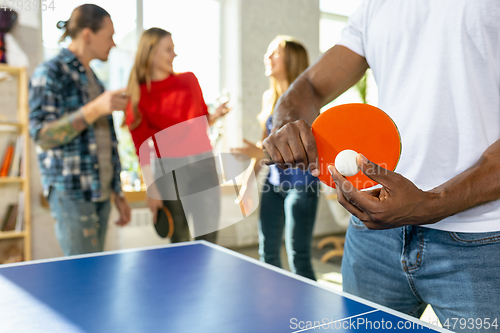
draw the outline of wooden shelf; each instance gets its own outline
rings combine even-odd
[[[22,238],[26,236],[26,235],[25,231],[18,232],[16,231],[8,231],[4,232],[0,232],[0,239],[7,239]]]
[[[146,189],[142,189],[138,191],[134,191],[127,189],[123,189],[124,194],[126,199],[129,203],[141,202],[145,201],[147,196],[146,191]],[[225,183],[221,185],[221,194],[224,195],[228,195],[235,194],[236,189],[234,185],[229,183]],[[242,186],[238,182],[237,187],[239,188]]]
[[[0,126],[7,126],[21,128],[25,125],[23,124],[18,122],[6,121],[0,121]]]
[[[20,75],[24,69],[25,68],[15,67],[9,66],[4,64],[0,64],[0,72],[6,72],[15,75]]]
[[[23,138],[23,160],[21,173],[24,177],[0,177],[0,185],[11,184],[19,184],[19,191],[24,192],[23,217],[23,231],[12,231],[0,232],[0,240],[14,239],[23,241],[23,250],[22,257],[26,260],[31,260],[31,226],[30,183],[30,144],[30,140],[28,128],[28,115],[29,111],[28,102],[28,79],[25,67],[12,67],[4,64],[0,64],[0,80],[12,77],[12,80],[5,81],[1,84],[9,84],[17,86],[17,113],[15,118],[0,117],[0,132],[17,131]],[[7,190],[4,188],[0,187],[0,191]]]
[[[124,191],[124,193],[125,197],[128,202],[141,202],[145,201],[147,196],[145,190],[141,190],[139,191]]]
[[[24,180],[24,178],[16,177],[0,177],[0,184],[5,184],[18,183],[22,183]]]

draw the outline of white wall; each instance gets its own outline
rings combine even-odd
[[[261,111],[262,93],[269,88],[269,80],[264,74],[263,58],[270,42],[278,35],[289,35],[296,38],[305,45],[308,52],[311,64],[319,57],[319,21],[320,17],[319,0],[243,0],[241,11],[241,56],[242,86],[243,126],[243,136],[253,141],[261,139],[261,127],[255,120],[257,114]]]
[[[264,74],[263,58],[270,42],[278,35],[289,35],[294,37],[304,44],[308,51],[311,64],[319,57],[319,23],[320,17],[319,0],[221,0],[222,6],[222,32],[221,45],[222,51],[221,86],[231,91],[231,103],[235,108],[227,117],[227,123],[226,135],[231,137],[231,145],[241,145],[241,136],[251,141],[260,140],[262,130],[256,119],[257,114],[261,111],[262,93],[269,88],[269,80]],[[227,146],[222,149],[230,148]]]

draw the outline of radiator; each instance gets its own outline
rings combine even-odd
[[[157,234],[153,224],[151,211],[147,208],[142,208],[138,209],[132,209],[131,214],[131,222],[126,226],[122,228],[118,228],[118,245],[120,249],[124,249],[169,244],[171,239],[165,238],[160,238]]]

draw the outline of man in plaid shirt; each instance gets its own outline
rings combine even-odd
[[[103,250],[110,209],[110,199],[112,195],[120,217],[116,223],[121,226],[126,225],[130,220],[130,209],[123,195],[120,179],[121,167],[117,149],[117,140],[113,125],[112,111],[125,109],[128,98],[124,89],[112,92],[105,90],[89,66],[89,62],[93,59],[107,60],[110,49],[115,45],[113,40],[114,28],[109,14],[103,9],[95,5],[82,5],[74,10],[68,22],[58,22],[58,27],[65,30],[61,40],[69,36],[73,40],[68,48],[62,50],[58,56],[40,65],[35,71],[30,81],[29,99],[30,113],[30,134],[36,143],[44,193],[48,196],[52,214],[57,221],[55,227],[58,240],[65,255],[70,255],[101,251]]]

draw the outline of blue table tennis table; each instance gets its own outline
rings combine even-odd
[[[355,332],[403,331],[412,332],[450,332],[416,319],[347,294],[339,292],[309,280],[216,245],[200,241],[157,247],[134,249],[27,262],[0,266],[0,332],[65,332],[137,332],[141,333],[162,332],[174,333],[207,332],[221,333],[312,332],[322,331]]]

